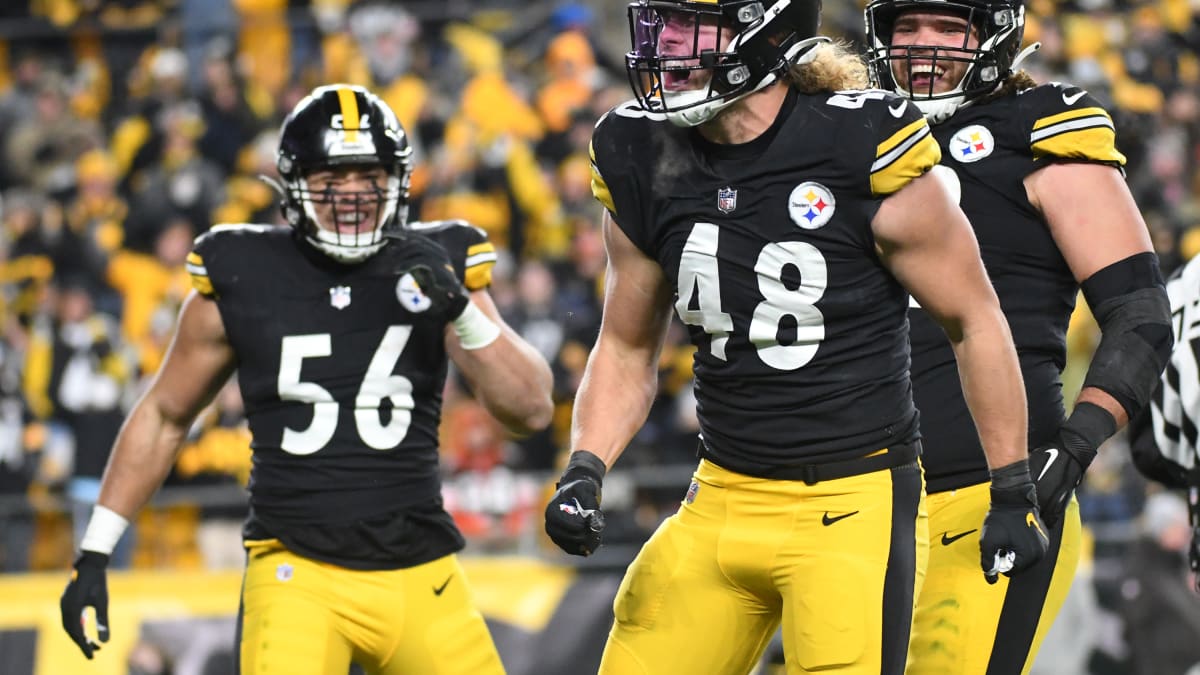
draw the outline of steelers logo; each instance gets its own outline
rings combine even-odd
[[[800,184],[792,190],[788,202],[788,211],[793,221],[802,228],[811,230],[820,228],[830,220],[835,210],[835,200],[830,190],[816,182],[809,181]]]
[[[402,276],[397,284],[396,291],[397,297],[402,306],[410,312],[419,313],[428,310],[433,303],[422,291],[411,274],[406,273]]]
[[[954,134],[949,143],[949,154],[960,162],[969,163],[978,161],[990,155],[995,147],[995,142],[991,133],[986,127],[979,125],[972,125],[963,128]]]

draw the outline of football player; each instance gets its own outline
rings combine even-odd
[[[1066,596],[1079,555],[1080,520],[1072,494],[1100,445],[1147,403],[1172,343],[1164,285],[1145,225],[1122,177],[1123,155],[1116,149],[1112,119],[1099,102],[1082,89],[1061,82],[1037,86],[1018,64],[1035,46],[1020,51],[1024,22],[1022,0],[871,0],[865,10],[872,76],[878,86],[910,99],[925,116],[942,151],[941,170],[954,179],[1018,349],[1028,405],[1030,461],[1041,512],[1052,541],[1049,556],[1029,573],[989,588],[968,565],[981,538],[979,519],[988,508],[989,474],[976,426],[967,413],[971,392],[962,388],[951,345],[935,322],[940,311],[922,303],[911,312],[913,397],[920,412],[930,519],[930,562],[915,616],[909,673],[1017,674],[1027,672],[1041,640]],[[1065,332],[1080,288],[1103,333],[1070,416],[1065,416],[1060,375],[1065,363]]]
[[[222,225],[199,237],[187,263],[195,287],[181,311],[173,344],[152,385],[131,412],[119,435],[69,584],[61,599],[63,626],[89,659],[99,647],[80,621],[85,606],[94,607],[100,643],[108,639],[105,566],[114,542],[166,476],[192,421],[236,368],[253,440],[253,471],[250,483],[251,514],[243,529],[248,558],[242,594],[239,631],[241,673],[344,674],[353,660],[369,673],[501,673],[502,664],[455,555],[465,542],[442,506],[438,473],[438,424],[449,359],[466,378],[487,408],[513,431],[523,433],[546,427],[552,414],[550,367],[503,322],[487,292],[496,253],[483,232],[462,222],[408,223],[406,210],[412,146],[394,114],[378,97],[359,87],[337,85],[318,87],[291,112],[282,125],[278,161],[287,226]]]
[[[609,256],[602,327],[576,401],[570,460],[546,513],[546,532],[568,553],[587,556],[600,544],[602,479],[646,417],[656,388],[656,364],[673,307],[694,343],[701,458],[680,510],[661,525],[628,570],[615,603],[615,621],[602,661],[602,673],[747,673],[781,621],[789,671],[900,674],[904,667],[916,579],[927,549],[917,426],[908,375],[908,292],[933,309],[954,344],[996,481],[992,510],[974,524],[986,530],[980,575],[1016,574],[1039,560],[1046,546],[1027,462],[1024,394],[1009,332],[983,268],[969,224],[933,169],[941,155],[919,110],[905,99],[880,91],[862,91],[867,69],[861,59],[818,38],[819,0],[642,0],[628,7],[633,47],[625,61],[637,100],[617,106],[599,121],[592,138],[593,194],[605,207],[603,230]]]
[[[1143,474],[1169,487],[1186,490],[1192,534],[1188,557],[1194,586],[1200,592],[1200,439],[1197,434],[1200,423],[1200,257],[1196,257],[1173,273],[1166,286],[1172,312],[1172,325],[1175,347],[1148,406],[1130,422],[1130,443],[1135,464]]]

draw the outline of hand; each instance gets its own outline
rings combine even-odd
[[[599,548],[605,523],[604,515],[600,508],[602,480],[605,469],[604,462],[591,452],[580,450],[574,452],[545,511],[545,531],[562,550],[571,555],[588,556]]]
[[[992,472],[991,505],[982,526],[980,540],[982,569],[989,584],[994,584],[1001,573],[1011,577],[1036,564],[1047,552],[1049,545],[1046,529],[1040,518],[1036,490],[1030,477],[1027,460],[1022,460]]]
[[[98,637],[101,642],[107,642],[109,638],[108,617],[107,618],[108,600],[106,585],[106,569],[109,559],[108,555],[91,551],[82,551],[74,564],[74,569],[69,582],[60,599],[62,625],[69,636],[80,648],[88,659],[93,659],[93,652],[100,650],[100,645],[89,638],[84,629],[84,609],[89,606],[95,609]]]
[[[431,301],[433,311],[446,315],[451,320],[459,317],[470,302],[469,293],[458,278],[447,252],[439,243],[427,236],[406,230],[388,234],[403,250],[399,274],[411,274],[421,293]]]
[[[1074,491],[1080,483],[1088,467],[1095,457],[1100,444],[1116,431],[1116,423],[1111,414],[1099,406],[1085,402],[1080,402],[1071,416],[1063,425],[1052,442],[1031,452],[1029,460],[1030,472],[1036,481],[1039,509],[1045,524],[1051,528],[1055,527],[1061,518]]]

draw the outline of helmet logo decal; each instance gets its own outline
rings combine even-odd
[[[727,186],[728,187],[719,188],[717,192],[717,208],[723,213],[727,214],[736,209],[737,203],[737,190]]]
[[[329,289],[330,301],[330,305],[337,310],[341,310],[347,307],[351,304],[351,287],[347,286],[336,286]]]
[[[432,301],[424,294],[411,274],[406,273],[399,280],[396,287],[397,298],[402,306],[410,312],[419,313],[426,311],[432,306]]]
[[[995,147],[995,141],[990,131],[982,125],[970,125],[956,132],[951,139],[949,145],[949,154],[959,161],[965,163],[970,163],[978,161],[992,154]]]
[[[835,211],[835,198],[830,190],[817,182],[807,181],[796,186],[792,191],[788,199],[788,212],[793,221],[803,229],[814,230],[823,226],[831,219]]]
[[[331,131],[327,132],[326,141],[329,157],[339,156],[367,154],[376,154],[376,149],[371,133],[358,133],[370,130],[369,116],[365,113],[360,114],[357,97],[354,90],[345,87],[337,89],[338,102],[341,112],[332,114],[330,122]],[[347,121],[354,125],[352,129],[345,126]]]

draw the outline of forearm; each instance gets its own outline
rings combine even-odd
[[[1027,413],[1025,392],[1017,358],[1010,339],[1007,324],[1001,319],[990,329],[965,331],[961,340],[953,344],[958,365],[963,392],[979,435],[990,469],[996,469],[1027,458]]]
[[[471,383],[475,394],[493,416],[514,434],[525,435],[544,429],[551,421],[553,414],[553,402],[551,397],[553,382],[551,370],[544,358],[530,345],[505,325],[500,336],[485,347],[473,350],[462,350],[456,358],[456,363]]]
[[[143,402],[136,406],[119,433],[103,477],[98,504],[111,510],[129,520],[147,503],[166,477],[186,436],[187,425],[170,422],[153,404]]]
[[[595,454],[610,468],[645,421],[657,391],[657,371],[658,349],[622,349],[602,339],[592,352],[575,400],[571,437],[571,450],[586,450]]]

